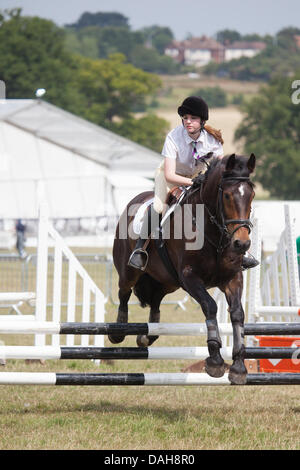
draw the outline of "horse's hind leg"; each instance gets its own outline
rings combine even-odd
[[[154,290],[150,305],[149,323],[160,323],[160,304],[165,294],[164,290],[161,288],[157,290]],[[155,335],[138,335],[137,338],[137,345],[140,347],[147,347],[154,343],[159,337]]]
[[[118,314],[116,322],[119,323],[128,323],[128,302],[132,292],[131,288],[127,289],[129,288],[124,289],[120,288],[119,291],[119,303]],[[111,343],[115,344],[120,343],[124,340],[125,336],[126,335],[118,335],[110,334],[112,335],[108,335],[108,339],[109,339]]]

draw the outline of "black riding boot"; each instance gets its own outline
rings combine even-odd
[[[135,248],[130,257],[128,263],[128,265],[137,269],[144,271],[147,265],[148,261],[148,255],[147,251],[143,249],[143,247],[146,241],[146,239],[139,238],[137,241]]]
[[[147,251],[143,249],[143,247],[147,240],[151,235],[152,231],[150,226],[154,224],[155,217],[159,221],[159,214],[155,212],[152,205],[147,210],[147,214],[145,214],[142,224],[140,236],[137,242],[134,250],[129,258],[128,265],[137,269],[144,271],[146,268],[148,261],[148,255]]]
[[[256,260],[256,258],[251,255],[249,257],[249,255],[247,256],[243,256],[242,262],[242,266],[243,270],[246,270],[255,267],[260,264],[258,260]]]

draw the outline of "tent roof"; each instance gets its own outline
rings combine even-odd
[[[146,148],[40,100],[2,100],[0,104],[0,219],[27,218],[37,218],[40,188],[47,201],[51,218],[65,218],[96,217],[104,215],[118,215],[125,205],[138,193],[153,188],[153,180],[155,169],[161,159],[160,155]]]
[[[38,99],[12,99],[8,100],[1,100],[0,109],[0,120],[28,132],[41,139],[57,145],[83,157],[105,166],[111,171],[125,171],[147,177],[154,177],[154,171],[162,158],[159,154],[149,149],[72,114],[46,102]]]

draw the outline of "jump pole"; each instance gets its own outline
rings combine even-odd
[[[19,323],[6,321],[0,323],[0,334],[57,334],[61,335],[65,334],[86,335],[140,335],[167,335],[169,336],[176,335],[192,336],[207,335],[207,328],[205,323],[123,323],[75,323],[77,322],[64,323],[31,321],[21,322]],[[300,335],[300,322],[288,323],[282,322],[274,323],[276,322],[268,323],[261,322],[255,323],[244,324],[244,335]],[[221,322],[219,329],[221,335],[232,335],[232,325]]]
[[[33,346],[2,346],[0,349],[0,359],[42,359],[46,360],[83,359],[91,360],[96,359],[127,360],[175,360],[180,360],[206,359],[209,355],[207,347],[142,347],[138,348],[134,347],[87,347]],[[290,359],[294,358],[299,360],[300,356],[300,348],[290,347],[245,347],[245,359]],[[232,360],[232,347],[225,347],[219,350],[224,360]]]
[[[142,386],[165,385],[206,385],[210,386],[231,385],[227,374],[220,378],[214,378],[202,373],[137,373],[101,374],[97,373],[83,374],[72,374],[58,373],[0,372],[0,385],[77,385],[110,386],[114,385],[121,386]],[[269,374],[260,373],[247,375],[247,380],[246,385],[300,385],[300,374],[289,373]]]

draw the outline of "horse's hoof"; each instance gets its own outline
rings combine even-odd
[[[136,342],[139,347],[148,347],[150,342],[148,337],[145,335],[139,335],[138,337],[137,335]]]
[[[228,377],[231,384],[236,385],[245,385],[247,382],[247,373],[243,373],[239,374],[235,372],[231,371],[229,371]]]
[[[138,335],[136,339],[137,345],[140,347],[147,347],[153,344],[156,339],[158,339],[158,336],[154,336]]]
[[[212,377],[217,378],[224,376],[226,369],[226,365],[224,361],[223,364],[214,364],[210,361],[208,360],[211,358],[207,358],[205,361],[205,369],[206,373]]]
[[[118,336],[112,335],[108,335],[108,337],[109,341],[113,344],[117,344],[122,342],[125,338],[125,336]]]

